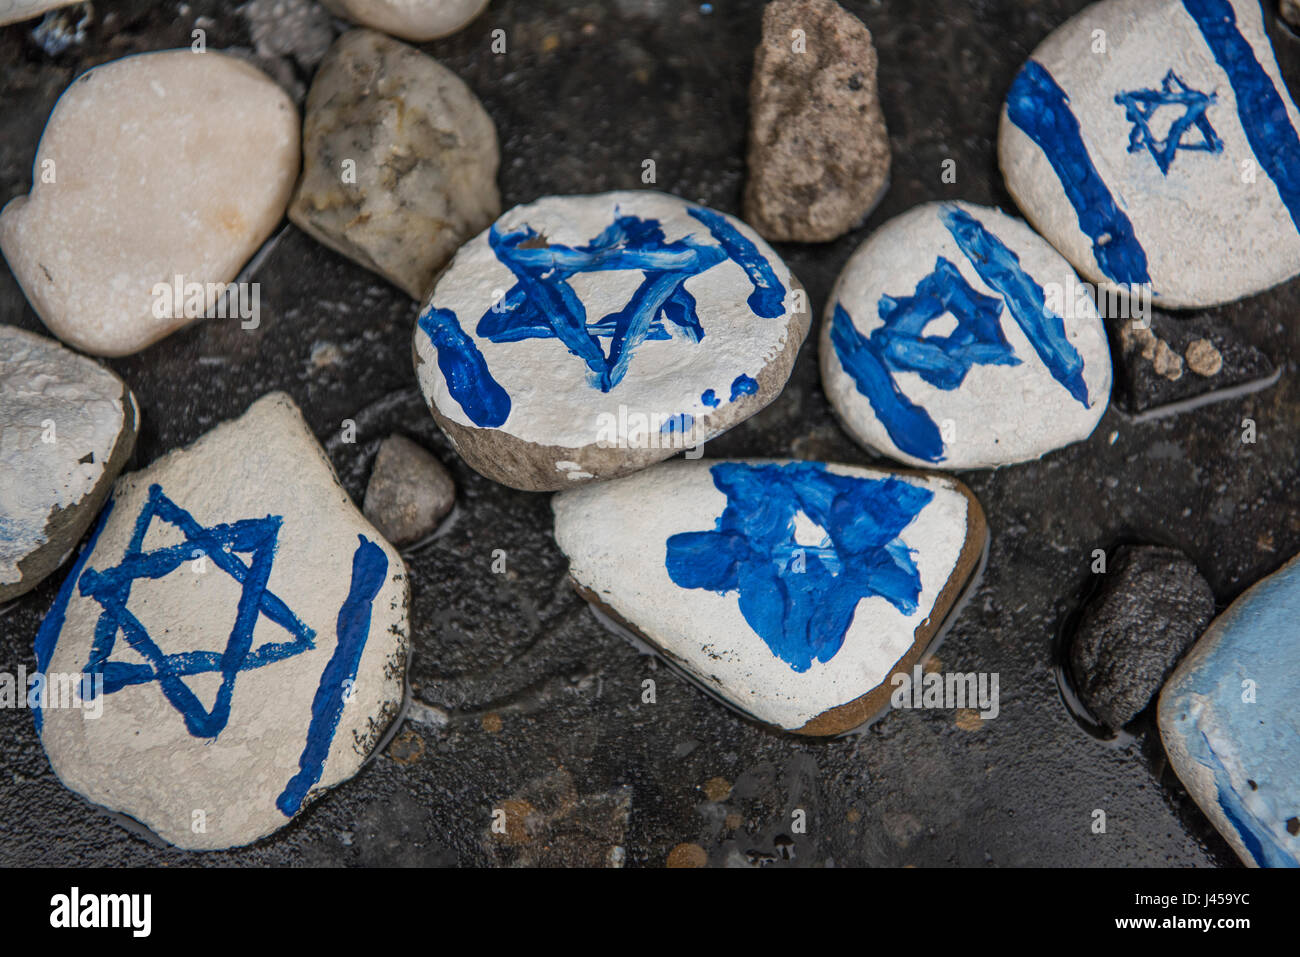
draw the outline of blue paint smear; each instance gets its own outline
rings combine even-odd
[[[333,655],[323,671],[312,703],[312,716],[305,745],[299,760],[299,771],[288,783],[276,802],[277,807],[287,818],[296,814],[306,796],[320,779],[346,701],[345,684],[354,680],[369,634],[373,603],[387,578],[388,560],[382,548],[359,534],[359,545],[354,554],[350,590],[339,612],[336,625],[337,643]]]
[[[102,511],[94,530],[61,586],[51,607],[42,621],[35,638],[34,645],[38,673],[44,674],[48,668],[64,625],[67,606],[84,567],[91,556],[116,502],[111,497]],[[33,718],[38,735],[43,727],[43,707],[33,708]],[[83,687],[83,701],[91,698]],[[28,689],[19,689],[19,693],[26,694]]]
[[[1235,12],[1228,0],[1183,0],[1183,5],[1196,24],[1219,65],[1227,74],[1235,95],[1239,117],[1253,152],[1274,184],[1296,227],[1300,230],[1300,140],[1290,120],[1284,100],[1255,56],[1252,47],[1237,28]]]
[[[910,553],[898,536],[933,499],[933,491],[892,478],[878,480],[832,474],[820,463],[802,462],[762,465],[728,462],[711,467],[714,486],[728,498],[715,530],[678,533],[667,538],[665,563],[670,579],[681,588],[698,588],[720,593],[739,592],[739,607],[747,623],[774,654],[797,672],[807,671],[815,661],[828,662],[839,652],[861,598],[882,596],[902,614],[915,613],[921,589],[920,575]],[[795,541],[795,515],[802,513],[827,532],[822,546],[802,546]]]
[[[703,207],[693,207],[687,210],[690,215],[705,225],[730,258],[744,269],[754,287],[754,291],[746,301],[755,314],[764,318],[777,318],[784,313],[785,288],[777,277],[769,260],[759,252],[756,246],[733,226],[722,213]]]
[[[756,380],[746,374],[741,374],[732,382],[730,393],[730,401],[735,401],[742,396],[757,394],[758,388],[758,384]]]
[[[313,649],[314,635],[267,586],[281,521],[279,516],[204,527],[164,495],[160,486],[153,484],[119,565],[100,571],[87,568],[78,579],[79,594],[96,600],[103,609],[97,621],[91,651],[83,672],[88,676],[103,674],[103,692],[108,695],[130,686],[157,681],[165,698],[180,713],[191,736],[214,738],[227,726],[237,675]],[[134,580],[158,580],[200,555],[205,556],[242,586],[232,629],[223,652],[195,651],[166,655],[127,606]],[[168,522],[184,533],[184,542],[145,553],[142,544],[154,519]],[[209,711],[183,681],[186,676],[211,673],[223,675],[213,707]],[[253,632],[261,615],[288,631],[291,639],[252,649]],[[120,633],[146,663],[128,663],[109,661]],[[251,554],[249,565],[236,555],[241,552]]]
[[[484,358],[474,341],[462,329],[453,310],[436,308],[431,305],[419,317],[418,324],[436,348],[438,364],[450,392],[469,418],[479,427],[494,428],[501,426],[509,416],[511,405],[509,394],[492,376]]]
[[[1051,374],[1085,409],[1089,405],[1086,385],[1083,378],[1084,361],[1066,337],[1063,320],[1046,308],[1043,288],[1021,268],[1018,257],[970,214],[956,207],[946,206],[941,209],[940,217],[982,280],[1001,295],[1010,312]]]
[[[1224,146],[1206,115],[1209,106],[1217,102],[1216,95],[1197,91],[1187,86],[1172,69],[1166,73],[1159,90],[1143,89],[1117,93],[1113,100],[1125,108],[1126,118],[1134,125],[1129,137],[1128,152],[1137,154],[1146,148],[1162,173],[1166,175],[1179,150],[1222,153]],[[1171,124],[1164,138],[1156,137],[1149,121],[1162,106],[1182,106],[1185,112]],[[1200,134],[1201,140],[1183,143],[1183,136],[1194,126]]]
[[[1030,59],[1016,76],[1007,99],[1007,117],[1038,145],[1054,169],[1068,198],[1075,210],[1081,231],[1092,240],[1092,251],[1101,270],[1112,282],[1150,284],[1145,252],[1135,235],[1131,222],[1118,206],[1094,165],[1083,142],[1079,125],[1070,108],[1068,98],[1047,70]]]
[[[693,427],[695,420],[694,416],[689,413],[681,413],[668,419],[660,426],[660,434],[685,434]]]
[[[701,400],[704,405],[709,408],[716,408],[721,404],[721,400],[716,395],[713,389],[710,389],[701,394]]]
[[[1273,838],[1268,822],[1262,820],[1248,809],[1233,786],[1227,769],[1217,755],[1205,733],[1201,732],[1200,736],[1204,751],[1199,757],[1202,764],[1211,770],[1215,781],[1217,802],[1256,864],[1261,867],[1300,868],[1300,863],[1287,848]]]

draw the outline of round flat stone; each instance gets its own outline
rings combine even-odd
[[[783,388],[809,323],[806,295],[782,261],[752,229],[728,215],[652,190],[550,198],[513,209],[460,250],[439,278],[414,330],[414,354],[420,385],[435,418],[468,463],[487,477],[519,489],[546,490],[626,474],[712,438],[766,406]]]
[[[369,27],[409,40],[421,42],[449,35],[463,28],[486,8],[489,0],[322,0],[323,4],[337,14]]]
[[[845,428],[864,446],[908,464],[954,469],[994,467],[1029,460],[1090,435],[1108,406],[1112,366],[1105,331],[1092,301],[1068,262],[1025,224],[994,209],[961,203],[922,204],[883,225],[854,253],[836,282],[822,327],[820,353],[823,388]]]
[[[356,510],[294,403],[284,393],[272,393],[255,402],[243,416],[119,479],[97,527],[66,580],[36,638],[37,669],[44,675],[45,701],[34,713],[50,763],[64,784],[90,801],[136,818],[170,843],[189,849],[215,849],[247,844],[285,825],[308,803],[357,772],[401,709],[408,647],[408,583],[401,557]]]
[[[981,506],[963,485],[945,476],[907,474],[821,462],[704,460],[665,462],[631,476],[561,493],[553,498],[556,542],[570,560],[570,575],[580,593],[606,615],[648,641],[705,690],[769,725],[807,735],[835,735],[865,724],[888,708],[900,675],[908,675],[934,641],[982,559],[988,536]]]
[[[1296,137],[1300,117],[1279,71],[1257,0],[1107,0],[1090,6],[1051,34],[1016,75],[1003,108],[998,157],[1007,187],[1028,220],[1092,282],[1126,289],[1147,288],[1158,305],[1177,307],[1211,306],[1261,291],[1300,272],[1300,138]]]
[[[0,603],[34,588],[68,556],[92,521],[134,448],[140,413],[130,389],[111,371],[47,338],[9,326],[0,326]]]
[[[108,357],[133,353],[214,309],[224,289],[282,218],[299,168],[298,114],[288,96],[260,70],[220,53],[177,50],[131,56],[101,65],[81,75],[61,96],[44,130],[33,167],[33,192],[12,200],[0,214],[0,248],[38,316],[55,335],[81,350]]]

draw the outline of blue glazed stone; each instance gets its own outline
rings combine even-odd
[[[1269,867],[1300,867],[1300,670],[1294,666],[1300,654],[1300,560],[1298,556],[1281,570],[1253,586],[1217,618],[1167,682],[1159,700],[1158,723],[1172,767],[1193,797],[1247,865]]]
[[[1048,36],[1019,71],[1007,93],[999,136],[999,161],[1009,191],[1029,221],[1091,282],[1126,290],[1143,287],[1158,305],[1174,308],[1214,305],[1259,292],[1298,273],[1300,263],[1300,116],[1280,73],[1257,0],[1105,0],[1088,7]]]
[[[846,429],[864,446],[911,465],[949,469],[988,468],[1030,460],[1090,435],[1108,405],[1112,368],[1105,332],[1093,302],[1067,261],[1024,223],[995,209],[964,203],[934,203],[916,207],[881,226],[850,258],[834,287],[822,327],[820,355],[824,391]]]
[[[769,725],[807,735],[835,735],[862,725],[887,708],[896,675],[909,673],[936,637],[981,560],[988,533],[980,506],[966,488],[951,478],[804,461],[699,461],[666,462],[625,478],[565,492],[554,498],[556,541],[570,561],[570,576],[585,598],[647,640],[707,691]]]

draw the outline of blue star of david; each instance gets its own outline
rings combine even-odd
[[[78,582],[81,595],[93,598],[102,606],[89,659],[82,672],[88,677],[102,673],[104,694],[111,694],[126,687],[157,681],[164,696],[182,717],[189,733],[197,737],[215,738],[228,724],[234,687],[238,675],[313,649],[315,635],[267,586],[282,518],[272,516],[204,527],[162,493],[161,487],[154,483],[134,528],[132,537],[118,566],[98,571],[87,568]],[[166,655],[127,606],[133,581],[160,579],[202,555],[242,586],[227,644],[222,652],[198,650]],[[213,708],[207,709],[182,679],[191,675],[218,673],[223,677]],[[184,542],[145,552],[143,543],[154,519],[170,523],[184,535]],[[290,633],[289,641],[267,643],[252,650],[253,631],[261,615]],[[120,633],[146,663],[109,661]]]
[[[1128,152],[1132,153],[1147,149],[1163,174],[1167,174],[1178,150],[1220,153],[1224,146],[1206,116],[1207,107],[1216,102],[1216,96],[1190,89],[1171,69],[1164,77],[1160,90],[1136,90],[1119,93],[1115,97],[1115,102],[1125,107],[1126,117],[1133,125],[1129,138]],[[1173,122],[1164,138],[1157,138],[1149,127],[1152,116],[1163,106],[1182,106],[1184,113]],[[1194,127],[1200,134],[1199,141],[1184,142],[1184,137]]]

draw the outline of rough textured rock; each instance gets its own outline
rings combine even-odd
[[[404,436],[394,435],[384,440],[377,454],[364,501],[364,514],[391,543],[401,546],[418,541],[431,534],[455,503],[455,484],[444,466],[424,448]]]
[[[10,0],[5,3],[0,3],[0,26],[34,18],[50,10],[80,2],[80,0]]]
[[[314,68],[324,56],[334,40],[334,32],[329,12],[313,0],[251,0],[239,7],[237,12],[247,21],[255,52],[259,56],[291,56],[304,69]]]
[[[323,0],[324,4],[338,14],[366,26],[412,41],[422,42],[451,34],[463,28],[486,8],[489,0]]]
[[[1121,319],[1115,325],[1118,340],[1116,354],[1116,402],[1126,411],[1142,419],[1159,417],[1256,391],[1277,382],[1278,370],[1268,356],[1245,341],[1230,323],[1209,312],[1176,318],[1154,309],[1145,324]]]
[[[1151,546],[1119,547],[1110,559],[1104,583],[1084,611],[1071,646],[1070,661],[1076,688],[1083,704],[1105,725],[1118,731],[1144,709],[1187,648],[1198,638],[1215,614],[1215,599],[1209,586],[1189,559],[1176,549]]]
[[[417,50],[374,31],[356,30],[343,34],[322,63],[308,95],[304,131],[304,173],[289,212],[292,221],[322,243],[384,276],[415,299],[422,299],[435,275],[460,245],[486,227],[501,211],[496,181],[499,152],[494,123],[469,88],[451,72]]]
[[[130,389],[114,373],[48,339],[10,326],[0,326],[0,604],[35,587],[68,556],[96,515],[117,476],[132,453],[139,425],[139,410]]]
[[[823,242],[836,238],[862,221],[887,189],[890,165],[890,144],[877,92],[877,57],[868,28],[833,0],[775,0],[763,10],[763,39],[757,49],[750,91],[749,173],[744,198],[744,217],[765,238],[775,241]]]
[[[725,214],[655,191],[625,191],[586,196],[549,197],[508,211],[488,230],[463,247],[440,277],[414,331],[414,355],[420,385],[436,421],[471,467],[495,481],[525,490],[553,490],[635,471],[715,437],[770,403],[784,386],[810,321],[805,293],[777,255],[746,225]]]
[[[1107,408],[1111,382],[1111,362],[1103,323],[1068,263],[1022,222],[994,209],[959,203],[921,205],[881,226],[849,259],[831,295],[821,333],[820,354],[823,389],[844,426],[862,445],[909,464],[953,469],[994,467],[1038,458],[1055,449],[1089,437]]]
[[[862,725],[887,709],[895,675],[908,673],[930,645],[980,562],[988,538],[982,510],[968,489],[950,478],[811,462],[681,461],[664,463],[630,477],[563,493],[553,498],[556,542],[570,560],[570,575],[581,594],[598,609],[645,638],[703,689],[767,724],[805,735],[832,736]]]
[[[1087,8],[1046,37],[1013,81],[1002,115],[997,152],[1007,187],[1028,220],[1091,281],[1107,285],[1149,287],[1157,305],[1173,308],[1214,305],[1257,293],[1300,272],[1300,140],[1296,131],[1300,117],[1281,76],[1256,0],[1105,0]]]
[[[58,337],[84,351],[111,357],[135,352],[207,313],[282,217],[298,170],[298,116],[289,98],[263,73],[229,56],[176,50],[125,57],[84,72],[63,94],[46,125],[34,163],[32,193],[12,200],[0,214],[0,248],[37,314]],[[171,294],[179,276],[182,295]]]
[[[1169,761],[1188,791],[1246,864],[1263,867],[1300,867],[1300,714],[1294,705],[1300,694],[1300,671],[1293,666],[1300,652],[1300,632],[1295,625],[1300,612],[1300,559],[1294,559],[1282,569],[1254,585],[1216,619],[1166,683],[1159,700],[1158,722]]]
[[[50,763],[64,784],[94,803],[128,814],[180,848],[211,849],[247,844],[285,825],[308,802],[356,773],[402,706],[408,642],[406,570],[399,555],[355,509],[293,402],[281,392],[257,400],[245,414],[117,482],[110,503],[60,591],[36,638],[37,667],[47,678],[47,699],[35,716]],[[79,702],[65,694],[80,685]]]

